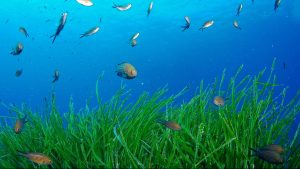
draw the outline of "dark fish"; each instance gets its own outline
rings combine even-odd
[[[274,164],[283,164],[283,159],[280,155],[280,154],[274,151],[266,150],[258,150],[260,149],[256,150],[251,148],[249,149],[251,150],[255,153],[254,156],[258,156],[261,159],[269,163]]]
[[[100,16],[99,22],[102,23],[102,18]]]
[[[19,30],[19,31],[25,35],[25,37],[29,37],[29,35],[24,27],[20,27]]]
[[[26,122],[27,124],[27,120],[25,119],[27,119],[27,115],[26,115],[22,118],[17,120],[14,127],[14,131],[16,134],[20,134],[23,129],[23,128],[25,124]]]
[[[134,66],[129,63],[125,62],[123,62],[119,64],[118,63],[116,71],[117,75],[123,78],[128,79],[134,79],[137,75],[137,71]]]
[[[236,15],[239,16],[241,12],[243,7],[242,3],[238,6],[237,13]]]
[[[180,125],[175,122],[171,121],[159,120],[157,120],[157,122],[165,126],[166,127],[175,131],[178,131],[182,129]]]
[[[274,9],[275,13],[276,12],[281,2],[281,0],[275,0]]]
[[[50,36],[50,38],[54,37],[53,42],[52,40],[52,44],[53,44],[56,38],[60,33],[63,29],[65,25],[67,18],[67,13],[63,13],[61,16],[59,24],[59,26],[58,26],[54,35]]]
[[[284,71],[286,68],[286,63],[284,61],[283,66]]]
[[[14,48],[10,54],[14,55],[18,55],[22,52],[24,47],[22,43],[20,42],[16,45],[15,50]]]
[[[181,31],[186,31],[184,30],[189,29],[191,22],[190,23],[190,18],[187,16],[184,17],[184,18],[186,22],[187,23],[183,26],[180,26],[184,29]]]
[[[45,154],[33,152],[24,153],[24,152],[17,151],[17,155],[23,156],[27,158],[29,160],[37,164],[42,165],[50,165],[52,164],[52,160],[47,156]]]
[[[269,144],[271,145],[267,145],[258,149],[261,151],[272,151],[276,152],[280,154],[284,152],[284,148],[282,146],[274,144]]]
[[[55,70],[53,78],[55,79],[51,82],[54,83],[59,80],[59,74],[60,74],[58,70]]]
[[[16,77],[20,77],[22,75],[23,71],[23,69],[20,69],[16,71],[15,74]]]

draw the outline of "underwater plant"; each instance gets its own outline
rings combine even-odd
[[[295,117],[300,113],[300,92],[296,93],[295,97],[289,101],[285,99],[287,88],[283,89],[279,95],[275,95],[276,77],[273,73],[274,67],[274,62],[267,77],[266,69],[255,76],[248,75],[243,78],[239,77],[243,67],[239,68],[236,74],[229,80],[229,84],[224,88],[225,70],[220,80],[216,78],[214,83],[205,88],[203,80],[200,84],[199,90],[190,101],[179,105],[174,104],[175,100],[186,92],[187,87],[176,95],[166,96],[167,89],[163,88],[151,95],[143,93],[135,103],[128,103],[129,92],[123,86],[108,102],[103,102],[99,94],[98,79],[96,86],[96,94],[98,101],[98,106],[93,108],[87,104],[85,108],[75,113],[72,98],[69,103],[69,111],[62,113],[57,109],[54,95],[50,105],[43,113],[33,111],[24,104],[19,108],[2,104],[17,114],[18,119],[27,115],[28,121],[20,134],[14,134],[13,126],[6,122],[12,120],[5,117],[1,117],[3,124],[0,128],[0,168],[48,168],[48,166],[36,164],[21,156],[17,155],[18,151],[27,152],[38,152],[47,155],[51,160],[53,168],[172,168],[276,168],[281,167],[300,168],[300,156],[299,139],[300,126],[290,138],[289,133]],[[250,148],[273,144],[281,145],[286,150],[282,154],[284,164],[274,165],[251,155]],[[182,130],[174,131],[156,122],[160,119],[167,121],[176,121],[180,126]],[[212,99],[216,96],[226,96],[227,100],[222,107],[215,106]]]

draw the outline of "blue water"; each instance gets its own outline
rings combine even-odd
[[[213,82],[216,76],[220,77],[225,68],[227,79],[233,75],[242,63],[244,67],[242,75],[255,75],[265,67],[270,67],[273,60],[277,58],[275,71],[278,77],[278,83],[289,87],[288,94],[288,100],[296,93],[300,85],[299,63],[300,51],[300,0],[283,0],[276,13],[274,11],[274,1],[262,1],[256,0],[253,5],[251,1],[197,0],[154,0],[153,10],[147,19],[147,10],[150,0],[124,0],[116,2],[123,4],[132,3],[132,9],[121,12],[112,8],[113,1],[107,0],[94,0],[94,7],[85,7],[79,4],[74,0],[12,0],[1,2],[0,9],[0,98],[3,102],[19,105],[24,102],[35,110],[42,110],[45,97],[50,98],[54,86],[58,107],[62,112],[67,111],[69,99],[73,97],[76,109],[81,109],[89,98],[95,106],[95,84],[99,75],[104,71],[104,78],[100,85],[101,98],[108,100],[123,84],[132,90],[132,100],[136,99],[139,94],[144,91],[151,93],[168,84],[169,94],[175,94],[189,84],[191,90],[180,99],[187,100],[192,97],[201,80],[208,84]],[[115,74],[115,66],[124,61],[131,63],[138,69],[138,78],[131,80],[122,79]],[[68,18],[64,29],[52,45],[50,37],[55,31],[62,12],[68,12]],[[9,54],[17,42],[23,42],[24,50],[18,58]],[[100,26],[100,31],[92,36],[80,39],[80,34],[96,26]],[[129,44],[129,38],[139,31],[138,46],[132,48]],[[182,33],[180,26],[185,25],[184,16],[189,16],[191,20],[191,28]],[[214,20],[215,24],[202,32],[199,29],[206,20]],[[61,74],[59,81],[52,86],[53,74],[55,69],[59,70]],[[26,37],[18,31],[20,26],[25,27],[31,38]],[[237,8],[242,1],[243,9],[239,17],[235,16]],[[235,29],[232,24],[236,18],[239,22],[242,30]],[[14,75],[16,70],[23,68],[23,75],[18,78]],[[1,107],[0,114],[8,114],[7,110]],[[287,65],[283,70],[283,63]]]

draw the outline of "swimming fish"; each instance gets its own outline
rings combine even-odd
[[[223,97],[219,96],[215,96],[213,100],[213,102],[216,106],[220,107],[225,105],[225,99]]]
[[[20,77],[22,75],[23,71],[23,69],[20,69],[16,71],[15,74],[16,77]]]
[[[280,155],[280,154],[274,151],[266,150],[259,150],[258,148],[258,150],[251,148],[249,149],[251,150],[255,153],[254,156],[257,156],[261,159],[269,163],[274,164],[281,164],[283,163],[283,159]]]
[[[137,43],[136,39],[132,39],[131,42],[131,46],[134,47],[138,44]]]
[[[66,23],[68,14],[66,13],[62,13],[59,24],[59,26],[58,26],[54,35],[50,36],[50,38],[54,37],[53,42],[52,40],[52,44],[53,44],[56,38],[60,33],[63,29]]]
[[[130,4],[124,5],[118,5],[114,3],[113,4],[112,8],[115,8],[119,10],[120,11],[125,11],[131,8],[132,6],[132,4],[128,3]]]
[[[151,1],[148,8],[147,12],[147,16],[149,16],[152,10],[153,6],[153,1]]]
[[[26,121],[27,117],[27,116],[26,114],[23,118],[19,119],[17,119],[17,120],[14,127],[14,131],[16,134],[20,134],[22,131],[24,127],[25,123],[27,123],[27,119]]]
[[[286,68],[286,63],[284,61],[283,66],[284,71]]]
[[[236,16],[239,16],[241,12],[243,7],[242,2],[238,7]]]
[[[206,21],[202,26],[202,27],[200,28],[203,32],[204,30],[205,29],[212,26],[214,23],[214,21],[212,20],[210,21]]]
[[[50,165],[52,164],[52,160],[47,156],[45,154],[33,152],[24,153],[24,152],[17,151],[17,155],[26,157],[29,160],[37,164],[42,165]]]
[[[190,23],[190,18],[187,16],[184,17],[184,18],[186,22],[186,25],[182,26],[180,26],[184,29],[181,31],[186,31],[184,30],[189,29],[191,22]]]
[[[25,35],[25,37],[29,37],[29,35],[24,27],[20,27],[19,30],[19,31]]]
[[[284,148],[282,146],[274,144],[269,144],[271,145],[267,145],[258,149],[261,151],[264,150],[269,151],[273,151],[280,154],[284,152]]]
[[[98,32],[100,28],[99,27],[95,27],[91,29],[86,32],[79,37],[81,38],[86,37],[94,34]]]
[[[182,129],[180,125],[177,123],[173,121],[171,121],[159,120],[161,119],[157,120],[157,122],[165,126],[166,127],[175,131],[178,131]]]
[[[135,40],[139,37],[140,33],[137,33],[133,35],[130,39],[130,41]]]
[[[281,0],[275,0],[274,9],[275,13],[276,12],[281,2]]]
[[[51,82],[54,83],[59,80],[59,74],[60,74],[58,70],[55,70],[53,78],[55,79]]]
[[[92,0],[75,0],[80,4],[86,6],[92,6],[93,4],[94,3],[90,1]]]
[[[116,71],[117,75],[123,78],[128,79],[134,79],[137,75],[137,71],[135,67],[129,63],[125,62],[123,62],[119,64],[118,63]]]
[[[236,19],[233,23],[234,27],[241,30],[241,27],[239,25],[237,20]]]
[[[22,52],[24,47],[22,43],[20,42],[16,45],[15,50],[14,48],[10,54],[14,55],[18,55]]]

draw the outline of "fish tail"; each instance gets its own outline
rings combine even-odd
[[[157,119],[156,122],[161,124],[165,124],[166,121],[161,119]]]
[[[17,150],[15,151],[17,151],[17,155],[20,156],[24,156],[26,154],[24,152]]]
[[[80,38],[82,38],[86,35],[83,34],[81,34]]]
[[[53,38],[52,45],[55,41],[57,36],[55,34],[54,36],[54,40]],[[53,36],[52,35],[52,37],[53,37]]]
[[[256,154],[250,154],[250,156],[256,156],[256,155],[258,152],[259,151],[253,148],[248,148]]]
[[[113,1],[113,5],[112,8],[116,8],[117,6]]]

